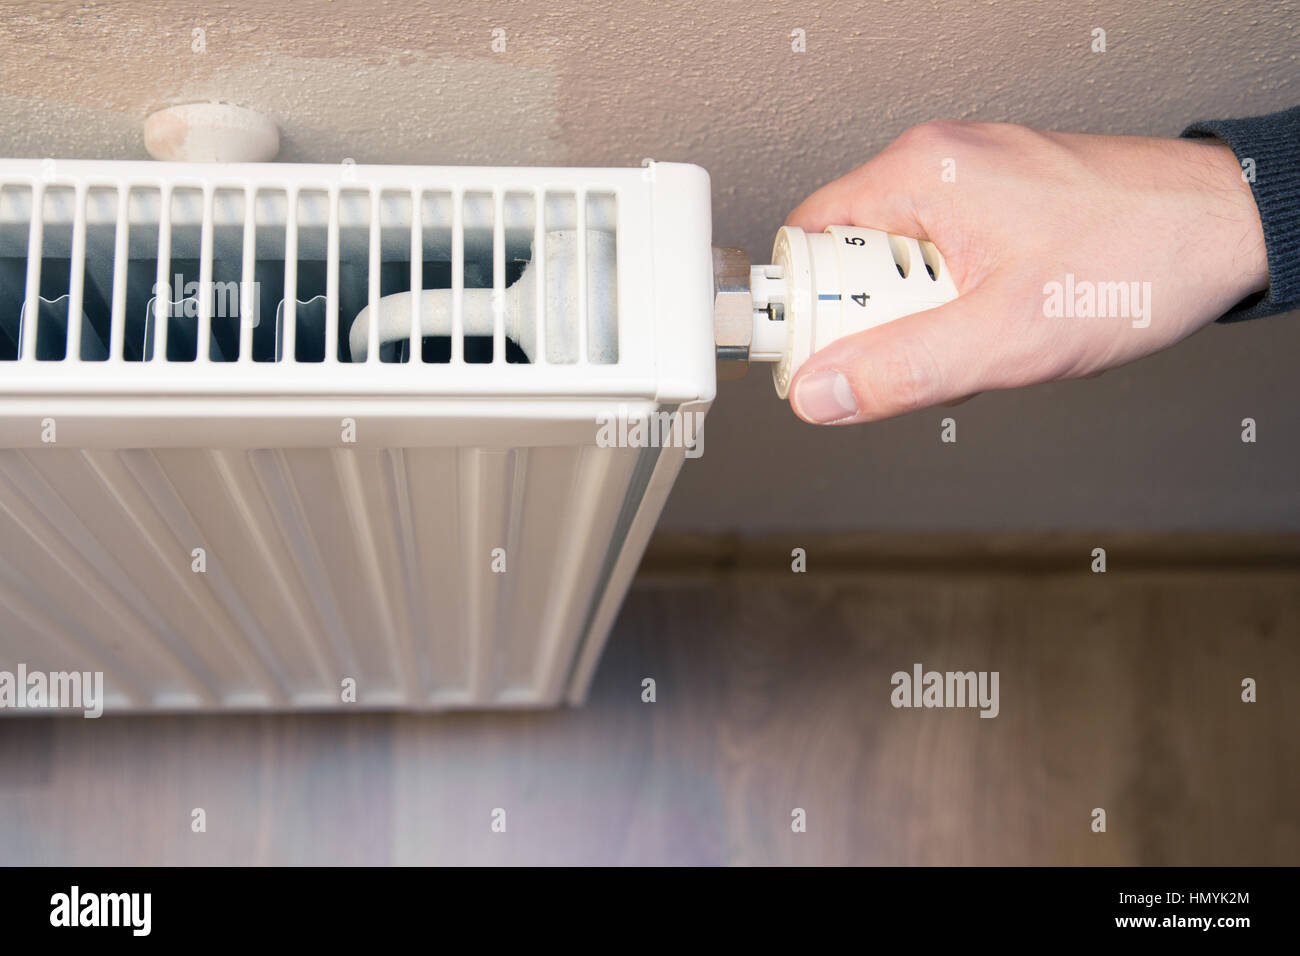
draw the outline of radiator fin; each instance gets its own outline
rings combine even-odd
[[[108,688],[135,709],[335,707],[333,690],[351,677],[364,706],[423,709],[465,706],[526,706],[559,703],[580,624],[592,601],[608,542],[589,532],[615,519],[622,501],[599,490],[630,480],[638,459],[634,448],[188,450],[0,450],[0,595],[3,644],[31,667],[104,669]]]

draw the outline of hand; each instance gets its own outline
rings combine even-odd
[[[941,403],[952,403],[980,392],[1092,375],[1167,347],[1212,321],[1247,296],[1268,286],[1267,262],[1260,218],[1232,150],[1217,141],[1103,136],[1041,132],[1014,125],[942,121],[912,128],[865,165],[814,193],[791,214],[786,223],[819,232],[832,223],[864,226],[933,241],[945,258],[960,294],[952,303],[841,339],[805,361],[791,385],[791,406],[807,422],[846,423],[876,420]]]

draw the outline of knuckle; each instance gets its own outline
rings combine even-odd
[[[966,139],[972,124],[959,120],[942,119],[928,121],[909,128],[895,140],[894,145],[899,148],[927,152],[952,148]]]

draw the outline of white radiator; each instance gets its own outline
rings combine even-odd
[[[629,170],[183,164],[0,160],[0,673],[103,672],[106,711],[491,708],[581,702],[628,584],[683,459],[700,451],[698,422],[715,394],[709,179],[701,168],[670,163]]]

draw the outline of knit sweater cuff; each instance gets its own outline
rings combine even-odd
[[[1259,117],[1193,123],[1182,132],[1183,137],[1218,137],[1232,150],[1248,175],[1253,166],[1254,177],[1250,184],[1262,223],[1268,261],[1269,285],[1266,291],[1244,300],[1218,320],[1228,322],[1271,315],[1300,308],[1300,106],[1291,109]]]

